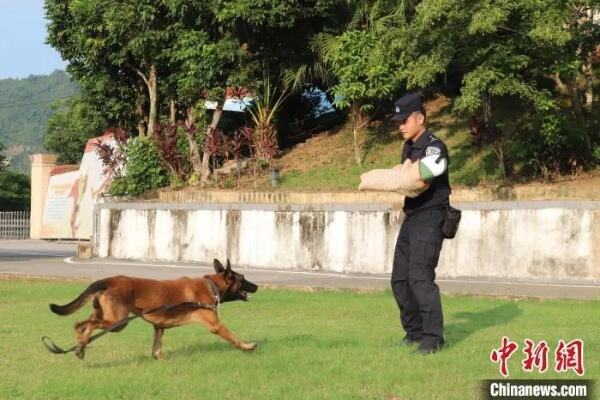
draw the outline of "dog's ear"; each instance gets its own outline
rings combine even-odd
[[[232,275],[232,271],[231,266],[229,259],[227,259],[227,264],[225,272],[225,275],[230,276]]]
[[[213,261],[213,266],[216,273],[222,273],[226,270],[225,269],[219,260],[215,258]]]

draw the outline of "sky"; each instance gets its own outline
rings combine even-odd
[[[44,15],[43,0],[0,0],[0,79],[9,78],[22,78],[32,75],[46,75],[57,69],[65,69],[66,64],[56,50],[45,44],[46,32],[46,22]]]

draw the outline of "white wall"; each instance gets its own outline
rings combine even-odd
[[[331,205],[285,206],[258,204],[222,204],[109,203],[98,206],[93,250],[97,256],[136,259],[199,262],[211,262],[213,258],[229,257],[233,265],[285,269],[319,269],[338,272],[387,273],[391,271],[395,242],[404,214],[385,205]],[[600,208],[593,202],[494,202],[492,203],[463,203],[463,217],[457,237],[444,243],[437,273],[439,277],[476,277],[553,280],[578,280],[587,281],[600,279]]]

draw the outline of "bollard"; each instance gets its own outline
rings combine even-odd
[[[280,177],[280,169],[276,168],[277,167],[272,167],[271,172],[271,186],[273,187],[277,187],[279,183]]]
[[[87,242],[79,242],[77,245],[77,257],[80,259],[88,259],[92,258],[92,254],[91,243]]]

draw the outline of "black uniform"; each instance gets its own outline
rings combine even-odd
[[[434,281],[436,268],[444,237],[442,229],[451,191],[448,175],[448,167],[443,174],[434,178],[426,191],[414,198],[406,198],[403,210],[406,215],[398,237],[395,249],[391,282],[393,293],[400,310],[400,317],[402,325],[407,334],[408,341],[421,340],[421,350],[439,349],[443,344],[443,317],[439,289]],[[429,155],[436,155],[449,161],[447,149],[444,143],[426,130],[414,144],[410,140],[404,143],[402,162],[408,159],[415,161]]]

